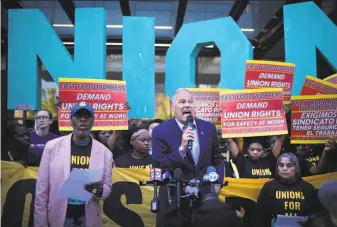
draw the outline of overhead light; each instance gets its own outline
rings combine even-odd
[[[65,28],[74,27],[74,25],[72,24],[53,24],[54,27],[61,27]],[[160,30],[171,30],[172,28],[172,26],[155,26],[155,29]],[[105,27],[110,28],[123,28],[123,25],[108,25]]]
[[[74,42],[63,42],[64,45],[74,45]]]
[[[241,28],[241,31],[248,32],[254,32],[254,29],[250,28]]]
[[[108,25],[105,27],[110,28],[123,28],[123,25]]]
[[[54,27],[74,27],[74,25],[72,24],[53,24]]]
[[[164,43],[155,43],[154,45],[157,47],[170,47],[171,45],[172,44]],[[122,46],[123,44],[119,42],[107,42],[106,45],[109,46]],[[64,45],[74,45],[74,42],[63,42]],[[207,45],[209,46],[205,46],[205,48],[214,48],[214,45]]]
[[[170,44],[156,43],[155,46],[160,47],[170,47],[171,44]]]
[[[172,26],[155,26],[155,29],[162,30],[171,30],[172,28]]]
[[[122,43],[111,42],[107,42],[106,45],[111,46],[122,46]]]
[[[74,25],[72,24],[53,24],[54,27],[60,27],[67,28],[74,27]],[[160,30],[170,30],[174,27],[170,26],[155,26],[155,29]],[[105,26],[108,28],[123,28],[123,25],[115,24],[117,25],[112,24],[110,25]],[[254,29],[252,28],[241,28],[241,31],[248,32],[254,32]]]
[[[122,43],[114,42],[107,42],[106,45],[109,46],[120,46],[124,45]],[[153,45],[156,45],[154,46],[161,47],[170,47],[171,44],[157,43]],[[74,42],[63,42],[64,45],[74,45]]]

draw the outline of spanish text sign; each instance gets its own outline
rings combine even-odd
[[[226,91],[220,92],[220,96],[222,113],[221,121],[222,125],[222,137],[225,138],[248,137],[255,136],[262,136],[288,134],[285,113],[282,107],[283,105],[283,97],[281,88],[270,88],[268,89],[258,89],[244,90]]]
[[[70,120],[70,110],[76,103],[85,102],[91,104],[95,112],[94,118],[95,122],[94,126],[92,130],[128,130],[128,117],[126,105],[126,85],[125,81],[104,80],[92,79],[59,78],[59,95],[62,101],[61,107],[59,108],[58,121],[60,131],[72,131],[72,128]]]
[[[295,65],[291,63],[268,61],[251,60],[247,60],[246,63],[245,86],[245,89],[270,88],[282,88],[283,90],[284,104],[290,104],[290,99],[294,76]]]
[[[296,96],[292,97],[292,105],[291,122],[292,120],[291,129],[291,143],[296,144],[311,144],[324,143],[328,139],[332,139],[337,140],[337,95],[314,95],[312,96]]]
[[[227,90],[228,89],[212,88],[188,88],[189,91],[192,92],[194,99],[196,103],[195,106],[196,106],[195,111],[196,109],[195,117],[214,123],[217,127],[221,127],[221,122],[220,101],[220,96],[219,92]]]
[[[319,79],[315,77],[310,76],[306,76],[300,95],[312,95],[331,94],[336,94],[337,92],[337,85],[334,84],[330,82]]]

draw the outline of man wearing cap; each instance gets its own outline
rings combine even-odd
[[[100,199],[106,199],[110,195],[112,182],[112,170],[114,163],[111,152],[102,144],[97,141],[92,139],[89,135],[94,123],[94,111],[92,106],[84,101],[73,106],[71,110],[71,124],[73,128],[73,133],[50,141],[45,146],[39,170],[36,187],[34,218],[34,227],[43,227],[48,226],[53,227],[57,227],[61,226],[70,227],[76,226],[97,227],[101,226],[101,220],[99,202]],[[60,196],[60,190],[73,168],[96,170],[103,170],[100,181],[90,183],[85,186],[85,190],[89,191],[92,195],[91,199],[86,202]]]

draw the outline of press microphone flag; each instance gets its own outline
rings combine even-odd
[[[211,166],[210,165],[207,169],[207,173],[204,175],[203,179],[204,183],[206,181],[208,181],[212,183],[218,180],[219,179],[219,175],[216,172],[216,171],[215,167]]]
[[[207,171],[203,178],[203,181],[210,182],[211,186],[210,184],[211,190],[211,194],[214,194],[215,192],[214,185],[213,183],[217,181],[219,179],[219,175],[216,172],[216,170],[214,166],[209,166],[207,169]]]
[[[151,180],[154,184],[154,196],[152,201],[151,202],[151,212],[153,213],[157,213],[159,210],[159,204],[157,193],[157,186],[158,186],[157,182],[162,180],[162,170],[158,168],[151,168],[150,173],[150,182]]]
[[[162,179],[162,170],[158,168],[151,168],[150,173],[150,181],[161,181]]]

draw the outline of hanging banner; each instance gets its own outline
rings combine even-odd
[[[153,197],[153,187],[149,186],[139,186],[139,181],[144,181],[149,180],[150,174],[150,169],[133,169],[113,168],[113,181],[112,190],[109,198],[100,202],[102,222],[102,227],[133,226],[155,227],[156,221],[155,214],[151,213],[150,205]],[[26,167],[14,162],[9,162],[1,161],[2,178],[1,191],[1,213],[2,211],[1,221],[2,225],[8,227],[15,227],[20,226],[25,227],[32,226],[34,215],[34,204],[36,180],[38,172],[38,167]],[[224,200],[227,197],[240,197],[249,199],[256,202],[260,191],[263,186],[268,180],[264,179],[249,179],[225,178],[224,180],[228,183],[227,186],[223,187],[219,196],[220,200]],[[303,179],[317,188],[324,182],[330,180],[337,180],[337,173],[318,175],[310,177],[306,177]]]
[[[328,139],[332,139],[337,140],[337,95],[315,95],[311,96],[292,96],[291,123],[291,144],[323,144]]]
[[[315,77],[310,76],[306,76],[300,95],[313,95],[332,94],[337,94],[337,85],[334,84],[327,81],[322,80]]]
[[[337,73],[335,74],[334,74],[322,80],[335,84],[336,86],[337,84]]]
[[[282,107],[283,105],[283,97],[281,88],[270,88],[268,89],[235,90],[233,90],[220,92],[221,107],[222,113],[221,121],[222,125],[222,137],[225,138],[250,137],[255,136],[264,136],[288,134],[285,113]]]
[[[104,80],[92,79],[59,78],[59,95],[62,101],[62,105],[59,109],[58,118],[59,131],[73,131],[70,120],[70,109],[76,104],[82,102],[86,102],[92,105],[92,106],[95,111],[95,123],[92,130],[128,130],[128,113],[126,105],[126,85],[125,81]]]
[[[219,92],[222,91],[228,90],[229,89],[211,88],[186,88],[192,93],[196,103],[195,106],[195,117],[211,122],[217,126],[215,127],[221,127],[221,121],[220,100],[220,96]]]
[[[284,104],[289,104],[290,100],[291,92],[294,78],[295,64],[290,63],[269,61],[251,60],[247,60],[246,63],[245,86],[245,89],[270,88],[282,88],[283,92]]]

